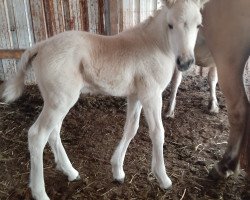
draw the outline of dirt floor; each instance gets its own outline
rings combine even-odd
[[[64,121],[61,135],[64,146],[75,168],[80,171],[81,181],[68,182],[66,177],[60,172],[56,171],[52,153],[47,145],[44,152],[44,169],[46,190],[51,199],[168,199],[249,199],[249,186],[244,177],[244,170],[239,176],[216,182],[208,178],[208,172],[216,162],[220,160],[226,146],[229,127],[224,99],[222,94],[218,91],[218,97],[220,104],[220,113],[215,115],[209,114],[208,109],[209,88],[205,78],[187,76],[180,87],[177,99],[177,105],[174,119],[164,119],[165,137],[164,155],[168,174],[174,183],[171,190],[161,190],[150,171],[151,153],[151,143],[146,122],[142,114],[138,133],[130,145],[126,155],[124,167],[126,175],[124,184],[116,184],[112,179],[110,160],[113,151],[121,138],[125,119],[126,103],[125,99],[101,96],[97,97],[89,96],[80,98],[78,102],[71,110]],[[43,102],[36,86],[27,87],[24,95],[17,101],[9,105],[0,102],[0,199],[32,199],[28,185],[30,164],[27,140],[27,131],[37,117],[42,108]],[[164,93],[164,99],[163,116],[167,108],[169,93],[169,88]]]

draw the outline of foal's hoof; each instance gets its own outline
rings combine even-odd
[[[74,178],[69,178],[67,179],[71,182],[79,181],[81,178],[79,174]]]
[[[169,185],[160,185],[160,188],[164,190],[171,190],[172,188],[172,183]]]
[[[114,179],[113,181],[114,183],[123,184],[125,179],[126,178],[122,178],[120,179]]]
[[[164,116],[167,118],[175,119],[173,118],[175,117],[174,112],[166,112],[168,113]]]
[[[74,181],[79,181],[81,178],[79,174],[75,179]]]

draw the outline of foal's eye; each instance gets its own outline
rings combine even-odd
[[[173,25],[172,24],[168,24],[169,29],[173,29]]]
[[[202,27],[202,24],[200,24],[198,25],[197,26],[198,29]]]

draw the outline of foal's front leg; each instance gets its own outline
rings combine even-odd
[[[180,71],[176,68],[172,79],[171,88],[171,93],[169,102],[168,109],[166,116],[166,117],[173,118],[174,118],[174,112],[176,104],[176,98],[178,89],[182,79],[182,72]]]
[[[126,152],[130,142],[136,134],[137,130],[139,126],[139,120],[142,106],[141,105],[141,104],[135,96],[129,96],[127,100],[127,114],[125,126],[123,136],[118,146],[113,155],[111,160],[112,170],[114,180],[121,182],[123,182],[125,177],[125,174],[123,169],[123,165]]]
[[[162,108],[162,95],[159,91],[159,93],[143,101],[142,102],[143,108],[145,112],[145,116],[149,126],[150,136],[152,143],[153,147],[152,152],[152,163],[151,168],[153,173],[157,179],[159,183],[161,188],[166,189],[171,187],[172,183],[169,177],[167,176],[164,161],[163,151],[164,137],[164,130],[162,122],[161,112]]]

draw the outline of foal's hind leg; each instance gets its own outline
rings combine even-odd
[[[112,171],[114,180],[116,180],[120,182],[124,182],[125,174],[123,169],[123,165],[126,152],[130,142],[136,134],[137,130],[139,126],[139,120],[142,106],[141,105],[141,104],[135,96],[129,96],[127,100],[127,114],[125,126],[123,136],[111,159]]]
[[[70,108],[71,108],[79,97],[79,93],[74,95],[74,93],[70,95],[55,96],[48,101],[45,97],[45,101],[43,109],[36,122],[32,126],[29,131],[28,135],[28,139],[30,154],[31,163],[30,180],[30,187],[32,192],[32,196],[36,199],[49,199],[45,191],[44,179],[43,168],[43,151],[46,144],[51,133],[61,121],[68,112]],[[79,175],[75,173],[76,177]],[[54,101],[56,98],[58,101]],[[53,92],[56,93],[56,91]]]
[[[216,65],[215,67],[213,64],[213,66],[209,68],[208,79],[210,87],[210,94],[209,111],[212,113],[217,113],[219,112],[219,108],[217,99],[216,94],[216,86],[218,82],[218,78]]]
[[[57,163],[57,169],[61,171],[66,175],[68,176],[68,180],[71,181],[75,180],[80,178],[78,171],[74,169],[70,161],[62,144],[60,136],[60,131],[62,124],[62,120],[54,129],[50,135],[48,140],[54,154],[56,165]]]
[[[162,97],[160,92],[154,96],[146,98],[142,100],[142,105],[145,112],[145,116],[149,126],[150,139],[151,137],[153,147],[152,152],[152,163],[151,168],[153,173],[156,177],[159,183],[161,188],[166,189],[170,187],[171,187],[172,183],[169,177],[167,176],[164,161],[163,151],[164,137],[164,130],[162,122],[161,112],[162,108]]]
[[[50,107],[45,105],[42,111],[37,120],[32,126],[29,130],[28,135],[28,139],[30,155],[31,162],[30,181],[30,186],[32,193],[33,198],[38,199],[49,199],[45,191],[44,179],[43,168],[43,151],[48,139],[51,132],[54,128],[60,121],[62,116],[57,110],[55,111],[50,108]]]

